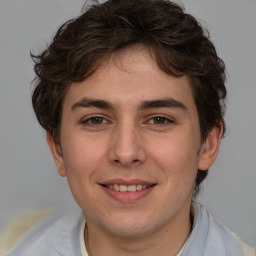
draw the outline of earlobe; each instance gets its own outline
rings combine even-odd
[[[47,133],[47,142],[52,154],[53,158],[58,170],[59,175],[63,177],[67,176],[66,175],[65,167],[64,165],[63,156],[61,148],[61,146],[55,143],[53,136],[48,132]]]
[[[199,158],[198,169],[203,170],[208,170],[209,168],[214,162],[218,154],[219,150],[220,143],[223,132],[223,124],[221,123],[217,125],[216,124],[212,130],[207,136],[201,147],[199,155]]]

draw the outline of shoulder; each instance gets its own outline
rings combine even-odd
[[[43,209],[39,210],[28,210],[21,212],[14,217],[12,217],[6,227],[1,231],[0,238],[0,256],[6,255],[15,245],[22,236],[30,229],[49,215],[53,210],[51,209]]]
[[[214,255],[223,256],[229,255],[236,256],[255,256],[255,249],[247,247],[231,232],[223,225],[218,221],[207,211],[205,207],[198,203],[194,203],[194,207],[196,212],[196,222],[190,237],[188,241],[187,250],[191,252],[193,251],[195,255],[199,255],[216,256]]]
[[[256,249],[251,247],[243,242],[236,234],[232,232],[225,226],[217,220],[205,209],[202,210],[208,214],[210,221],[209,237],[212,237],[213,241],[218,241],[218,244],[222,246],[221,247],[225,248],[228,253],[231,253],[227,255],[233,255],[252,256],[256,256]],[[242,252],[239,254],[240,250]]]
[[[80,247],[79,241],[79,237],[80,227],[83,220],[83,215],[81,210],[77,207],[73,207],[68,209],[66,208],[59,209],[55,211],[27,232],[22,237],[14,248],[7,256],[18,256],[16,255],[25,256],[38,256],[71,255],[80,255],[76,251],[78,252]]]

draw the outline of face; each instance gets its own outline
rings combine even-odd
[[[208,169],[216,157],[221,133],[221,128],[215,128],[202,145],[201,140],[198,116],[189,81],[186,76],[176,78],[163,73],[156,65],[146,50],[140,49],[130,49],[123,53],[112,57],[91,77],[82,82],[72,84],[65,97],[63,107],[60,139],[61,145],[61,154],[58,145],[54,144],[52,137],[48,134],[48,142],[51,149],[60,174],[67,177],[69,185],[75,199],[84,212],[88,224],[102,231],[119,236],[141,236],[152,233],[167,227],[181,227],[189,217],[189,213],[192,193],[198,168],[202,170]]]

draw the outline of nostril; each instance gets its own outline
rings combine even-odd
[[[140,160],[139,159],[135,159],[131,161],[128,162],[127,160],[127,162],[118,160],[119,159],[114,159],[113,162],[117,164],[130,165],[132,165],[140,163]]]

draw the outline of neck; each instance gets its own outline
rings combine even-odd
[[[134,255],[141,256],[148,255],[146,256],[156,255],[169,256],[173,256],[177,255],[180,250],[185,243],[187,239],[190,234],[192,225],[191,220],[191,214],[193,213],[188,211],[188,214],[182,218],[175,219],[165,225],[159,230],[155,230],[149,233],[139,237],[130,237],[117,235],[106,232],[108,231],[103,231],[96,226],[89,222],[87,223],[87,227],[85,231],[85,241],[87,249],[89,256],[111,256],[116,255],[129,256]]]

